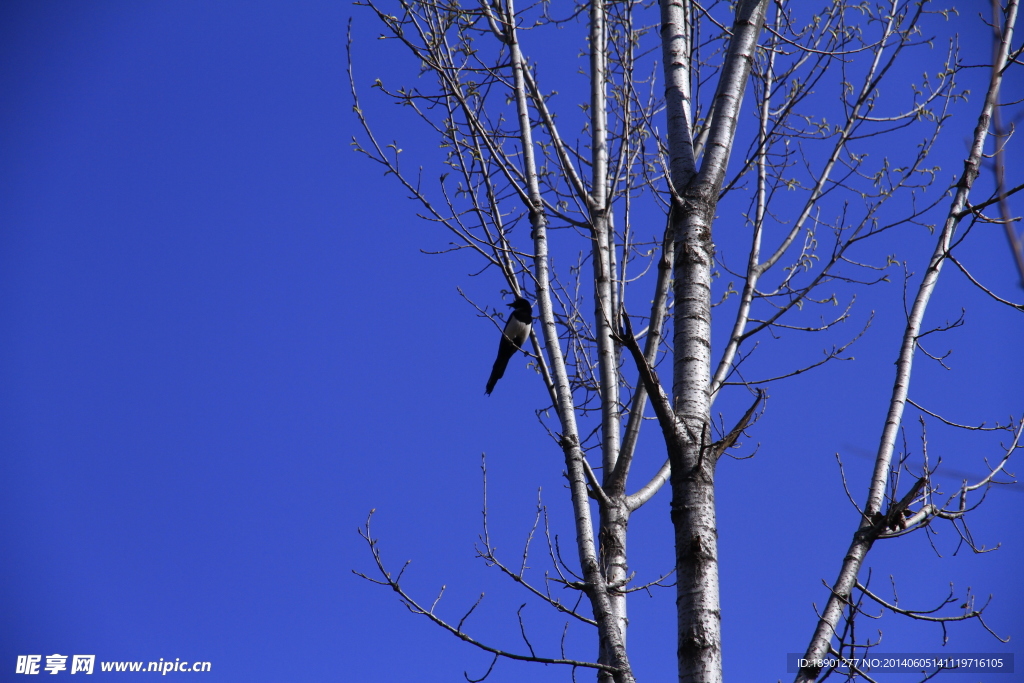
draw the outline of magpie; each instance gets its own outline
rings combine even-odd
[[[513,303],[508,304],[513,310],[503,330],[497,356],[487,383],[485,393],[490,395],[497,382],[503,375],[508,363],[517,350],[522,350],[525,343],[529,336],[533,320],[532,311],[532,305],[525,298],[517,297]]]

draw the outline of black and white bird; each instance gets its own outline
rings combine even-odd
[[[522,350],[529,336],[533,320],[532,311],[532,305],[524,298],[518,297],[509,305],[513,310],[503,330],[497,356],[487,383],[485,393],[490,395],[498,380],[502,378],[508,363],[517,350]]]

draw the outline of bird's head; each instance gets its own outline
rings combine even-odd
[[[512,303],[506,304],[510,307],[516,310],[524,310],[532,313],[532,306],[529,301],[521,297],[517,297]]]

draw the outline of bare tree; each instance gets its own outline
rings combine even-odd
[[[836,0],[816,6],[759,0],[704,5],[690,0],[665,0],[657,7],[634,1],[516,7],[511,0],[486,0],[467,6],[445,0],[402,0],[390,5],[368,1],[387,38],[401,43],[421,68],[417,86],[389,87],[379,78],[373,87],[413,112],[442,145],[444,170],[434,178],[404,164],[399,143],[383,144],[364,111],[349,60],[354,110],[364,130],[354,147],[396,177],[427,219],[451,232],[451,251],[470,250],[480,258],[482,270],[499,272],[508,294],[533,298],[539,311],[529,354],[551,401],[536,414],[561,451],[574,518],[575,560],[567,563],[548,532],[551,572],[536,582],[528,574],[498,558],[485,528],[478,554],[563,616],[596,629],[597,657],[592,661],[559,653],[515,652],[482,642],[465,630],[466,618],[450,621],[409,593],[383,560],[367,523],[364,533],[378,568],[373,580],[397,591],[408,608],[494,656],[596,670],[598,681],[634,681],[627,646],[628,594],[664,580],[636,586],[627,555],[629,518],[669,482],[674,537],[679,679],[717,683],[722,674],[715,490],[716,464],[752,426],[767,404],[764,386],[841,359],[871,321],[853,310],[856,289],[885,281],[896,260],[883,251],[890,234],[940,223],[933,255],[917,290],[899,353],[896,382],[865,505],[859,507],[854,539],[807,651],[808,661],[864,646],[850,632],[864,597],[911,618],[933,618],[889,603],[858,581],[864,557],[876,540],[909,534],[940,518],[958,523],[972,507],[967,495],[991,486],[1018,445],[1019,425],[1002,426],[1014,435],[998,467],[947,504],[938,501],[927,467],[904,492],[892,457],[908,396],[912,360],[921,346],[924,311],[946,259],[954,261],[960,222],[984,220],[984,209],[1014,192],[1000,185],[993,197],[970,205],[1003,74],[1020,56],[1012,45],[1017,2],[998,9],[992,75],[962,177],[949,188],[928,159],[965,96],[956,83],[963,66],[954,40],[937,52],[921,27],[949,13],[919,2],[897,1],[872,6]],[[580,40],[587,58],[586,93],[574,91],[570,75],[529,55],[566,36]],[[642,426],[655,420],[661,431],[666,459],[653,476],[636,487],[629,476]],[[822,356],[791,368],[769,358],[773,341],[812,331],[828,338]],[[942,55],[917,85],[894,80],[906,60]],[[712,404],[730,391],[748,396],[729,423],[712,419]],[[712,309],[726,339],[720,350],[712,345]],[[557,597],[551,586],[577,591],[586,605]],[[808,665],[796,680],[814,680],[823,669]],[[842,324],[858,315],[864,325],[844,334]],[[482,314],[501,324],[495,311],[469,301]],[[671,388],[661,381],[665,361],[671,362]],[[738,291],[718,278],[723,271],[742,285]],[[578,101],[561,106],[566,86]],[[755,349],[764,360],[748,373]],[[533,534],[547,519],[540,507]]]
[[[936,502],[929,487],[930,470],[926,467],[909,491],[900,498],[896,497],[896,480],[891,482],[893,456],[907,403],[914,358],[922,343],[924,315],[946,260],[956,260],[952,253],[955,246],[957,229],[964,218],[981,219],[984,206],[994,202],[1004,203],[1007,192],[999,182],[993,198],[977,206],[970,206],[968,198],[979,173],[986,142],[998,103],[1001,83],[1006,69],[1018,56],[1011,47],[1019,3],[1011,0],[1004,11],[995,13],[996,47],[990,70],[990,79],[963,171],[953,190],[953,196],[924,276],[919,284],[909,313],[897,363],[896,376],[866,501],[855,533],[805,656],[812,663],[801,668],[796,681],[814,681],[821,668],[814,663],[848,647],[853,654],[857,645],[852,635],[852,624],[860,608],[852,602],[855,588],[886,608],[916,619],[951,621],[982,617],[980,610],[953,617],[930,616],[925,612],[902,610],[879,599],[858,582],[861,566],[873,543],[884,535],[900,535],[925,527],[935,518],[958,521],[977,504],[968,505],[968,494],[991,485],[1018,446],[1024,422],[1014,430],[1010,424],[1012,439],[1002,458],[986,477],[974,484],[964,483],[951,505]],[[839,623],[843,611],[847,611],[847,628],[841,632]],[[997,157],[1002,154],[1002,141],[997,137]],[[916,512],[909,510],[912,503],[922,504]],[[968,535],[964,539],[977,551]],[[973,282],[985,288],[963,269]]]

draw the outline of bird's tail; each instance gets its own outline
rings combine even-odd
[[[485,390],[485,394],[490,395],[492,392],[497,382],[503,375],[505,367],[504,363],[500,368],[497,362],[496,362],[487,383]]]
[[[514,347],[511,348],[512,353],[508,353],[506,349],[503,348],[499,350],[499,354],[493,365],[491,373],[486,385],[485,394],[490,395],[494,388],[498,380],[502,378],[507,367],[508,363],[514,352]]]

